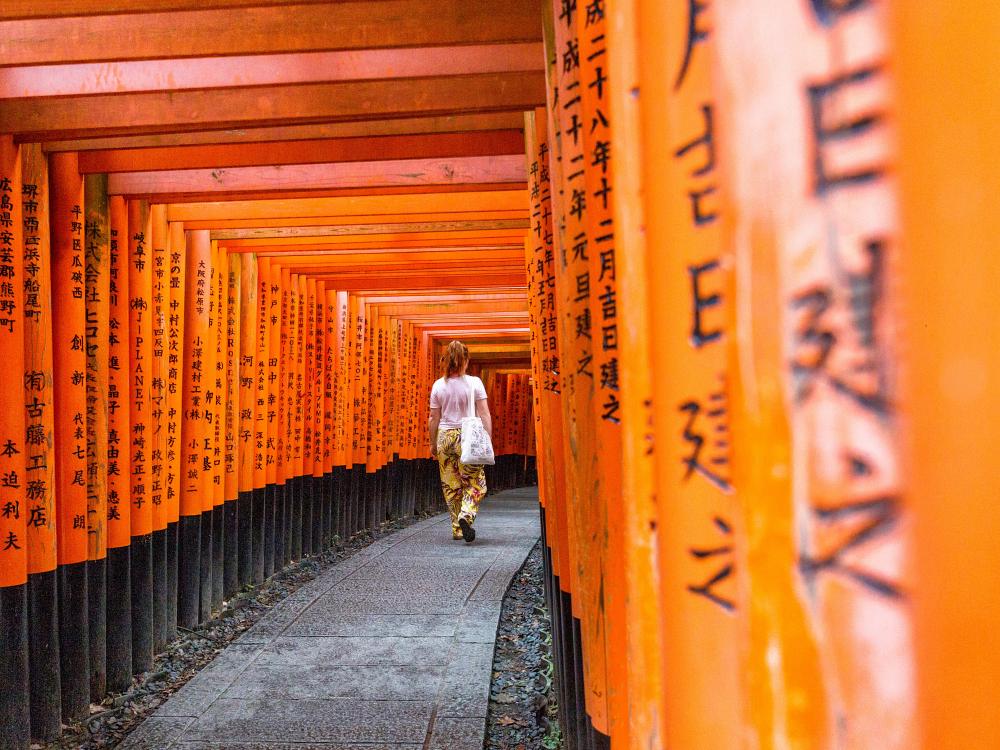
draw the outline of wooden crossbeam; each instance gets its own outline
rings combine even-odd
[[[540,71],[408,79],[270,86],[265,92],[254,87],[32,99],[0,99],[0,119],[7,130],[24,138],[46,140],[71,137],[195,131],[202,129],[238,128],[253,125],[283,125],[308,122],[337,122],[371,119],[529,109],[545,102],[544,76]]]
[[[477,191],[464,193],[416,194],[400,194],[389,196],[357,196],[324,198],[278,199],[252,201],[175,203],[167,206],[168,221],[178,221],[228,219],[251,219],[340,216],[375,216],[381,214],[422,214],[440,211],[523,210],[529,201],[526,190],[506,191]]]
[[[525,154],[523,132],[515,129],[466,133],[451,133],[286,141],[265,144],[240,144],[132,149],[107,149],[90,151],[80,154],[80,170],[84,173],[103,173],[193,170],[226,168],[343,162],[378,162],[394,159],[404,160]]]
[[[397,225],[401,227],[422,222],[480,222],[510,220],[527,221],[527,209],[471,212],[433,212],[416,216],[404,214],[379,214],[374,216],[306,217],[246,219],[188,220],[184,222],[184,228],[191,230],[199,229],[220,230],[258,230],[262,232],[277,228],[314,227],[330,227],[350,225],[361,225],[367,222],[374,221]]]
[[[541,43],[452,46],[428,48],[372,49],[229,57],[209,57],[174,60],[149,60],[8,67],[0,69],[0,99],[36,97],[89,95],[279,85],[392,78],[412,78],[480,73],[540,70],[544,59]]]
[[[301,238],[317,238],[341,236],[427,234],[443,237],[442,233],[475,232],[474,236],[496,236],[492,231],[487,234],[479,234],[485,230],[524,230],[528,228],[528,218],[515,218],[511,219],[422,222],[387,224],[383,223],[290,227],[219,229],[211,232],[211,238],[217,240],[257,240]],[[510,236],[506,232],[501,236]]]
[[[42,143],[45,151],[75,151],[153,148],[234,143],[252,143],[419,134],[470,132],[485,130],[521,129],[523,125],[523,113],[519,111],[501,111],[376,119],[285,125],[262,127],[249,124],[237,128],[213,129],[178,133],[127,134],[116,136],[83,137],[66,140],[52,140]]]
[[[200,193],[249,191],[338,189],[347,187],[368,188],[391,186],[440,185],[496,183],[522,183],[526,177],[525,157],[521,155],[498,155],[434,159],[416,159],[338,163],[181,170],[158,172],[130,172],[114,174],[109,177],[109,193],[115,195],[141,195],[150,196],[190,192]]]
[[[299,52],[461,44],[541,41],[540,4],[537,0],[506,0],[501,13],[491,0],[381,0],[375,3],[355,1],[258,7],[201,9],[131,15],[12,20],[0,22],[0,59],[6,65],[18,65]]]

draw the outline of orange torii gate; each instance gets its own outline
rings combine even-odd
[[[990,689],[1000,675],[996,650],[995,439],[995,198],[987,188],[997,169],[994,4],[976,0],[957,9],[911,7],[895,0],[719,0],[676,4],[513,0],[499,12],[485,0],[108,2],[7,0],[0,16],[0,200],[0,339],[6,360],[0,418],[0,748],[51,740],[109,692],[123,690],[175,633],[210,618],[233,592],[360,530],[440,505],[437,477],[426,446],[427,395],[448,340],[466,340],[491,397],[498,464],[488,472],[492,488],[531,481],[536,453],[557,678],[566,748],[996,747],[1000,736]]]

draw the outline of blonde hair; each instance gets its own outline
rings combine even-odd
[[[448,345],[442,357],[442,364],[446,377],[460,374],[464,365],[469,361],[469,351],[467,346],[463,342],[456,340],[452,340]]]

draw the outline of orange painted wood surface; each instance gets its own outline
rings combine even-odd
[[[131,469],[132,465],[130,408],[132,384],[129,371],[130,331],[130,313],[128,243],[128,209],[125,199],[113,195],[109,199],[110,233],[109,250],[108,429],[108,474],[107,478],[108,498],[108,548],[127,547],[131,541]]]
[[[239,489],[240,443],[240,393],[241,293],[241,257],[234,254],[228,256],[226,280],[224,292],[225,312],[225,353],[226,359],[224,403],[225,407],[224,428],[225,442],[224,453],[225,457],[224,470],[224,498],[226,502],[238,499]]]
[[[206,456],[204,445],[207,426],[205,419],[205,403],[209,375],[207,364],[211,361],[206,355],[209,337],[209,302],[211,259],[211,242],[207,230],[197,230],[187,233],[186,250],[186,269],[187,279],[184,312],[184,362],[182,440],[181,460],[184,473],[180,510],[182,516],[200,516],[203,510],[205,491],[204,480]]]
[[[24,463],[24,492],[29,574],[53,571],[57,563],[56,459],[54,453],[54,412],[50,226],[48,162],[37,143],[21,146],[22,182],[20,201],[23,231],[24,408],[25,430]]]
[[[126,95],[108,94],[90,96],[0,100],[0,113],[10,131],[41,140],[117,135],[129,133],[155,133],[213,128],[304,123],[317,120],[346,121],[351,119],[435,114],[445,111],[472,113],[509,109],[514,111],[537,105],[544,95],[543,78],[536,72],[492,73],[402,81],[390,79],[375,81],[318,83],[270,87],[264,101],[254,88],[139,93]],[[99,122],[88,114],[96,109],[103,113]],[[0,55],[5,47],[0,40]]]
[[[26,445],[24,440],[26,421],[23,400],[26,394],[23,385],[25,341],[24,306],[19,290],[24,278],[24,264],[20,249],[23,238],[21,203],[22,179],[21,148],[14,144],[11,136],[0,136],[0,210],[11,220],[9,229],[0,240],[0,267],[10,286],[0,289],[0,342],[11,361],[0,376],[0,479],[0,505],[4,509],[0,516],[0,587],[21,586],[28,580],[28,553],[27,526],[29,515],[26,499]]]
[[[85,177],[85,274],[86,348],[87,369],[86,391],[88,527],[88,560],[98,560],[106,558],[108,544],[108,419],[109,365],[110,220],[106,178],[98,174]]]
[[[257,126],[240,130],[214,129],[178,133],[172,132],[134,135],[100,136],[46,140],[42,146],[49,151],[83,151],[99,149],[159,148],[163,147],[236,143],[263,143],[278,141],[342,138],[465,132],[518,128],[521,120],[520,112],[501,111],[447,115],[411,116],[391,119],[267,126]]]
[[[256,426],[255,416],[256,340],[249,332],[257,330],[258,265],[254,254],[232,254],[240,265],[241,276],[240,285],[240,328],[243,334],[240,338],[239,379],[240,387],[239,401],[240,415],[239,438],[239,489],[240,493],[252,491],[256,450],[255,432]]]
[[[52,269],[52,292],[54,437],[56,472],[58,559],[60,566],[86,561],[88,552],[86,462],[86,405],[85,296],[83,178],[78,172],[76,154],[66,153],[50,156],[50,210]]]
[[[185,315],[185,291],[188,284],[186,238],[183,224],[179,222],[168,222],[168,260],[169,268],[168,291],[168,307],[166,315],[166,357],[167,361],[165,411],[166,448],[164,457],[167,475],[165,494],[168,507],[168,523],[177,522],[181,514],[180,501],[183,490],[186,470],[181,458],[183,437],[182,431],[184,406],[183,394],[185,365],[184,339]]]
[[[736,437],[753,447],[752,458],[735,451],[736,487],[749,493],[742,504],[745,526],[755,532],[747,541],[746,584],[753,600],[770,602],[770,608],[754,608],[742,649],[746,675],[751,681],[746,722],[757,736],[780,742],[907,748],[916,746],[911,624],[910,517],[901,474],[896,366],[904,351],[897,346],[896,294],[887,274],[904,257],[898,252],[892,75],[882,4],[726,3],[716,6],[714,29],[720,85],[718,120],[719,162],[728,173],[729,245],[735,252],[735,273],[747,298],[736,311],[741,337],[739,395],[733,400]],[[787,39],[778,53],[773,38]]]
[[[80,153],[80,168],[83,173],[103,173],[208,169],[343,162],[376,162],[389,160],[473,157],[520,154],[524,149],[523,134],[517,129],[473,133],[394,136],[272,142],[265,145],[239,145],[195,146],[118,150],[94,150]]]
[[[266,482],[271,484],[277,481],[280,456],[279,412],[282,399],[281,390],[281,367],[282,363],[280,359],[281,331],[280,323],[282,291],[280,284],[280,269],[271,263],[267,263],[268,294],[266,315],[267,333],[269,339],[268,360],[266,373],[268,382],[266,419],[267,423],[266,458]]]
[[[162,203],[150,206],[150,259],[151,268],[150,303],[151,323],[150,411],[150,499],[153,515],[152,530],[163,531],[171,520],[168,482],[172,477],[167,459],[168,437],[168,408],[167,404],[169,363],[167,337],[170,300],[169,279],[169,229],[166,217],[166,207]]]
[[[1000,674],[996,623],[999,611],[995,539],[1000,519],[990,491],[996,468],[995,444],[1000,408],[996,385],[1000,364],[996,339],[998,265],[995,252],[998,220],[995,174],[1000,165],[1000,138],[996,125],[998,82],[991,61],[1000,28],[1000,7],[982,1],[938,7],[889,2],[891,66],[897,80],[894,112],[899,116],[899,153],[894,165],[899,179],[901,247],[891,273],[898,269],[902,316],[904,476],[913,516],[913,594],[917,738],[920,747],[947,750],[1000,744],[1000,720],[988,697]]]
[[[257,287],[254,326],[256,344],[254,386],[254,454],[253,485],[254,489],[265,488],[267,481],[267,452],[268,430],[267,405],[269,390],[268,378],[270,337],[268,333],[267,312],[269,308],[270,291],[270,262],[266,259],[259,259],[257,267]]]
[[[152,219],[149,205],[146,201],[130,200],[128,206],[129,337],[128,344],[130,384],[131,388],[129,405],[130,429],[128,444],[131,457],[130,491],[131,507],[131,528],[133,537],[146,536],[154,530],[154,518],[152,498],[154,481],[158,481],[152,470],[155,445],[154,435],[155,427],[152,418],[152,397],[154,372],[152,335],[153,329],[152,280]]]
[[[731,462],[739,446],[731,427],[733,374],[729,359],[733,297],[731,281],[732,257],[723,231],[725,196],[715,125],[725,101],[719,99],[711,71],[716,37],[702,33],[722,12],[677,5],[671,8],[640,5],[639,24],[646,30],[639,70],[640,84],[646,97],[641,115],[648,285],[651,321],[658,327],[657,345],[650,350],[653,371],[652,414],[655,427],[657,497],[661,509],[658,528],[665,685],[663,708],[667,721],[666,745],[736,746],[743,735],[744,692],[738,652],[748,610],[740,581],[746,572],[742,526]]]
[[[624,581],[629,664],[643,664],[643,669],[628,669],[629,745],[636,748],[663,746],[665,729],[662,701],[664,690],[662,611],[659,598],[658,538],[659,514],[654,473],[655,448],[652,418],[652,371],[649,354],[655,334],[648,298],[649,257],[645,247],[645,216],[643,199],[641,113],[644,98],[632,95],[639,89],[639,45],[634,43],[639,31],[638,3],[633,0],[620,0],[608,9],[607,29],[612,150],[612,173],[617,197],[614,202],[616,239],[616,276],[623,299],[629,301],[620,308],[624,344],[621,355],[622,401],[622,493],[627,500],[622,507],[624,564],[629,572]]]
[[[538,3],[528,0],[509,2],[503,14],[497,15],[493,5],[485,0],[390,0],[376,4],[354,2],[235,8],[205,8],[132,14],[127,35],[114,15],[0,21],[0,54],[8,65],[162,58],[340,50],[479,43],[534,41],[538,35]],[[74,43],[59,43],[61,39],[72,39]]]

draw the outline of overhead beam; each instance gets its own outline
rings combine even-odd
[[[289,218],[328,216],[375,216],[381,214],[421,214],[444,211],[523,210],[530,204],[527,190],[497,191],[478,191],[463,193],[411,194],[398,194],[390,196],[373,196],[369,195],[325,198],[279,199],[252,201],[176,203],[167,206],[168,221],[184,221],[195,220]]]
[[[89,137],[47,141],[42,145],[45,151],[74,151],[151,148],[178,146],[273,142],[303,140],[462,132],[489,130],[523,129],[523,111],[454,114],[375,120],[357,120],[344,122],[233,128],[189,132]]]
[[[329,0],[144,0],[140,4],[134,0],[5,0],[0,9],[0,19],[39,18],[52,18],[97,15],[139,13],[214,8],[233,8],[259,6],[297,5],[313,2],[318,4]]]
[[[0,99],[0,119],[6,130],[23,138],[42,140],[72,137],[162,132],[184,132],[202,129],[236,128],[256,124],[261,126],[324,121],[328,122],[444,114],[528,109],[545,103],[545,77],[540,71],[426,78],[275,86],[263,90],[252,87],[243,88],[29,99]]]
[[[23,65],[321,51],[541,41],[541,8],[538,0],[505,0],[501,13],[492,0],[385,0],[366,2],[354,1],[260,7],[187,10],[123,16],[101,16],[0,21],[0,61],[5,65]]]
[[[0,68],[0,99],[60,96],[76,96],[239,87],[440,76],[541,70],[545,61],[541,43],[454,46],[429,48],[373,49],[232,57],[43,65]]]
[[[313,246],[340,247],[347,245],[367,244],[373,247],[401,247],[442,246],[472,247],[479,246],[523,246],[525,231],[523,227],[493,229],[452,229],[441,231],[400,232],[345,234],[337,232],[327,235],[310,235],[232,239],[226,241],[226,247],[233,249],[238,248],[280,246],[308,249]]]
[[[483,282],[482,275],[471,273],[464,276],[440,277],[429,275],[414,277],[407,281],[407,287],[413,289],[435,289],[445,291],[451,289],[459,289],[477,287],[481,286]],[[335,288],[340,290],[357,292],[370,290],[399,289],[398,280],[382,279],[376,277],[350,278],[345,279],[334,276],[316,276],[317,279],[332,282],[332,287],[329,283],[327,288]],[[497,284],[515,283],[518,279],[517,275],[512,274],[507,276],[496,276]],[[525,277],[522,273],[519,280],[523,283]]]
[[[526,178],[526,160],[523,154],[508,155],[359,162],[182,170],[153,172],[130,172],[111,174],[107,188],[110,195],[135,195],[154,196],[159,194],[263,191],[276,190],[304,190],[442,185],[497,183],[522,183]]]
[[[451,193],[505,190],[523,190],[526,186],[527,182],[508,182],[502,183],[434,184],[373,187],[356,187],[312,190],[281,190],[169,193],[150,195],[134,195],[133,198],[147,198],[156,203],[207,202],[292,199],[326,197],[369,196],[390,196],[400,194],[425,193]]]
[[[183,222],[186,229],[234,230],[247,229],[266,231],[270,228],[293,227],[326,227],[350,225],[358,225],[372,221],[403,225],[425,222],[456,222],[508,220],[528,221],[527,209],[522,210],[508,210],[469,212],[437,212],[418,215],[396,214],[381,214],[373,216],[343,216],[309,217],[242,219],[190,220]]]
[[[95,150],[79,154],[79,168],[82,173],[106,173],[230,168],[260,166],[381,161],[396,159],[422,159],[525,154],[523,132],[515,129],[496,131],[367,137],[302,141],[289,141],[264,144],[229,144],[210,146],[167,147],[134,149]]]
[[[215,230],[211,232],[211,238],[217,240],[274,239],[289,238],[372,235],[376,234],[391,235],[414,233],[474,232],[486,230],[526,230],[529,226],[528,218],[482,221],[472,220],[444,222],[418,222],[402,224],[390,224],[376,223],[352,225],[229,229]]]

